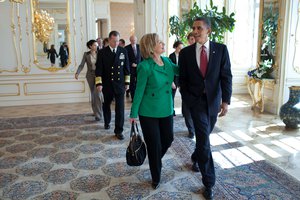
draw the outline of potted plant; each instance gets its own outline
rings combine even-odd
[[[212,31],[210,35],[210,40],[217,42],[223,43],[224,37],[224,33],[227,31],[233,32],[235,21],[234,17],[234,13],[229,14],[231,15],[226,15],[226,10],[223,6],[222,12],[218,12],[218,7],[213,5],[213,1],[210,0],[210,8],[207,7],[203,10],[198,7],[197,3],[194,3],[192,9],[188,12],[184,14],[181,19],[174,15],[169,18],[170,30],[170,35],[175,35],[177,40],[182,40],[185,44],[187,41],[186,37],[191,30],[192,25],[195,18],[200,17],[204,17],[208,18],[211,22],[211,27]]]
[[[265,61],[261,61],[255,69],[250,69],[248,72],[248,76],[252,78],[259,79],[264,79],[262,78],[269,79],[273,78],[271,74],[273,71],[273,64],[272,66],[273,61],[271,60],[263,60]]]

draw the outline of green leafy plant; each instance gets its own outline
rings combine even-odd
[[[210,0],[210,8],[206,7],[204,10],[200,9],[196,2],[193,4],[193,8],[187,13],[183,14],[181,19],[176,16],[172,16],[169,18],[170,30],[170,36],[175,35],[177,40],[182,40],[185,44],[187,41],[186,37],[191,31],[191,29],[194,19],[198,17],[204,17],[208,18],[211,22],[211,27],[212,31],[210,35],[210,40],[218,42],[223,43],[224,37],[224,33],[227,31],[233,32],[235,21],[234,17],[234,13],[229,14],[231,15],[226,15],[226,10],[223,6],[222,12],[218,12],[217,6],[214,6],[212,0]]]
[[[261,58],[262,61],[267,60],[272,60],[272,64],[274,64],[274,59],[276,47],[277,34],[278,28],[278,21],[279,13],[274,10],[272,6],[270,6],[270,10],[265,12],[263,16],[262,33]]]

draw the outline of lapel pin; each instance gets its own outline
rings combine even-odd
[[[215,53],[215,51],[212,52]]]

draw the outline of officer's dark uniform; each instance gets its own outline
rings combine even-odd
[[[115,99],[115,114],[116,112],[115,121],[115,127],[114,132],[119,139],[123,139],[123,134],[122,136],[124,121],[124,102],[125,84],[129,86],[130,78],[130,74],[128,57],[127,52],[124,48],[120,47],[115,48],[116,52],[115,54],[109,45],[99,51],[96,64],[96,72],[95,70],[96,78],[96,86],[101,85],[103,86],[102,93],[103,91],[104,101],[103,108],[105,128],[107,129],[110,127],[111,117],[111,111],[110,106],[114,97]]]

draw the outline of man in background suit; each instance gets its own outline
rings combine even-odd
[[[111,31],[109,34],[109,45],[98,52],[97,60],[96,65],[96,85],[99,92],[102,91],[104,98],[103,110],[104,116],[104,129],[110,129],[111,115],[111,108],[110,108],[113,98],[115,98],[115,127],[114,132],[117,138],[121,140],[124,139],[123,131],[124,119],[124,97],[125,89],[128,89],[130,78],[130,74],[128,58],[127,51],[123,48],[118,46],[120,34],[116,31]]]
[[[129,59],[130,73],[130,86],[129,88],[132,101],[133,100],[135,92],[137,79],[136,67],[141,61],[140,47],[139,46],[137,43],[137,37],[133,35],[131,36],[130,37],[130,43],[132,43],[128,45],[124,48],[127,50]]]
[[[61,62],[61,67],[64,67],[68,64],[69,50],[68,46],[66,42],[65,43],[64,41],[60,47],[59,54]]]
[[[189,108],[186,104],[182,99],[181,105],[182,109],[182,114],[184,118],[186,126],[187,126],[188,130],[188,137],[192,139],[194,138],[195,134],[195,129],[193,123],[193,122]],[[195,43],[195,39],[192,32],[190,32],[187,37],[188,45],[193,45]],[[196,172],[199,172],[199,168],[198,165],[194,164],[192,169]],[[181,93],[181,90],[180,91]]]
[[[101,50],[103,47],[103,41],[100,37],[96,39],[98,46],[97,47],[97,51]]]
[[[228,111],[228,105],[229,105],[232,92],[232,81],[231,66],[228,51],[225,45],[209,41],[208,35],[209,35],[211,31],[210,20],[201,17],[194,20],[193,25],[193,33],[196,40],[196,43],[185,48],[181,51],[179,56],[180,76],[179,75],[182,98],[190,109],[195,129],[196,143],[196,147],[194,152],[191,157],[193,162],[198,164],[202,175],[202,181],[205,187],[203,195],[206,199],[213,199],[213,191],[212,189],[215,183],[215,173],[213,160],[211,152],[209,136],[212,131],[217,120],[218,113],[220,112],[219,116],[225,116]]]
[[[170,60],[175,64],[178,65],[179,52],[180,52],[183,47],[183,43],[180,41],[178,40],[174,42],[173,47],[175,50],[174,52],[169,55]],[[173,106],[173,116],[176,116],[175,109],[174,110],[175,105],[175,101],[174,100],[176,93],[177,89],[179,86],[179,78],[178,74],[177,77],[175,74],[174,79],[172,85],[172,90]]]

